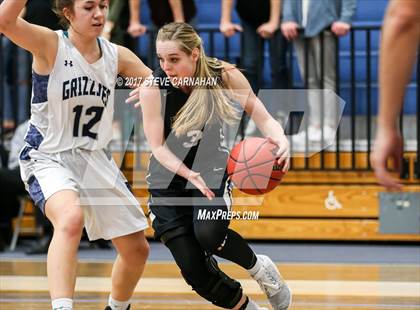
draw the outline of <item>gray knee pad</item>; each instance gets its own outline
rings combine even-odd
[[[202,285],[196,284],[183,273],[183,275],[188,284],[201,296],[215,305],[223,308],[230,309],[234,307],[240,300],[242,296],[242,289],[240,284],[237,280],[232,279],[219,269],[217,262],[212,256],[206,256],[206,264],[211,276],[207,284]]]

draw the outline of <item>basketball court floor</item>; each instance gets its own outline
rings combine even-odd
[[[251,243],[256,252],[268,255],[276,262],[280,270],[290,285],[294,294],[292,310],[380,310],[384,309],[393,310],[420,309],[420,246],[414,245],[372,244],[282,243]],[[171,258],[169,251],[158,242],[151,242],[151,254],[143,277],[139,283],[132,301],[132,309],[170,310],[175,309],[217,309],[196,295],[184,282]],[[22,245],[14,252],[0,252],[0,310],[25,309],[50,309],[46,272],[45,255],[29,256],[24,254]],[[102,250],[92,249],[86,244],[82,244],[80,250],[80,260],[75,300],[75,309],[104,309],[110,285],[110,274],[115,252],[111,250]],[[242,268],[220,259],[221,268],[230,275],[240,280],[246,293],[253,297],[261,306],[270,306],[257,285]]]

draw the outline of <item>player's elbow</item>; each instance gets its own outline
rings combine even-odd
[[[151,151],[155,158],[159,160],[160,158],[164,157],[164,148],[162,144],[151,142],[149,140],[149,143]]]
[[[389,13],[388,20],[389,24],[394,28],[397,33],[403,33],[412,29],[419,26],[419,15],[417,11],[414,11],[409,8],[403,8],[395,8],[391,9]]]

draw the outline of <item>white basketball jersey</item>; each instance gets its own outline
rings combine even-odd
[[[89,64],[70,41],[64,31],[57,31],[58,39],[58,50],[54,66],[51,73],[47,76],[40,76],[33,72],[33,83],[30,126],[25,141],[34,148],[44,153],[55,153],[77,148],[89,150],[96,150],[106,147],[112,137],[112,124],[114,108],[114,89],[117,76],[118,60],[117,46],[102,38],[97,38],[102,54],[101,58],[94,63]]]

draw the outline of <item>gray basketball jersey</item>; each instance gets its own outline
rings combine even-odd
[[[114,89],[117,76],[118,58],[117,46],[101,38],[97,38],[102,54],[101,58],[94,63],[89,64],[67,37],[67,33],[60,30],[56,32],[59,38],[57,54],[52,72],[46,76],[42,76],[33,72],[33,83],[30,125],[25,140],[32,147],[42,152],[49,153],[55,153],[77,148],[88,150],[96,150],[106,147],[112,137],[112,124],[114,108]]]

